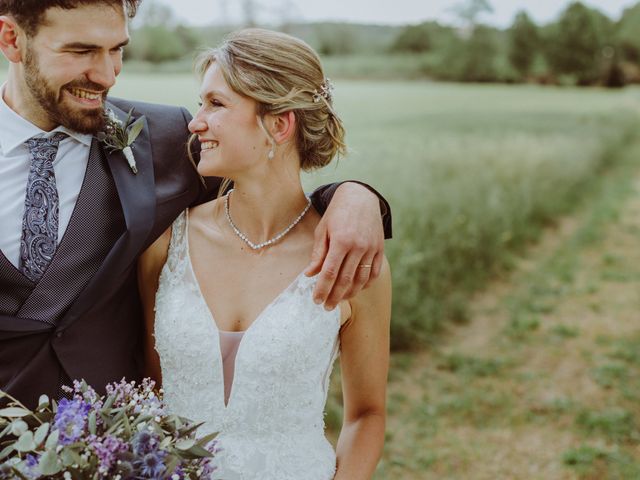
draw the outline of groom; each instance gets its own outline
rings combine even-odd
[[[122,379],[140,380],[142,317],[137,287],[136,260],[139,254],[159,236],[185,207],[210,199],[220,181],[210,178],[205,188],[185,153],[189,113],[183,109],[106,98],[122,67],[122,49],[128,42],[127,17],[133,17],[140,0],[0,0],[0,48],[10,63],[8,79],[0,91],[0,387],[32,407],[41,392],[58,397],[61,385],[82,377],[100,391],[106,383]],[[382,232],[377,197],[356,183],[329,186],[313,194],[316,207],[322,212],[335,192],[318,232],[311,271],[322,269],[315,297],[331,308],[344,296],[355,293],[374,275],[382,247]],[[105,130],[104,108],[122,122],[132,108],[134,121],[143,116],[141,132],[131,144],[135,165],[130,165],[121,150],[110,150],[93,136]],[[384,215],[386,233],[390,235],[390,216]]]

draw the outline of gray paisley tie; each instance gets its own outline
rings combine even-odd
[[[31,165],[27,184],[20,253],[20,269],[23,274],[32,281],[36,282],[40,280],[53,258],[57,247],[59,215],[59,200],[53,164],[58,148],[59,142],[68,135],[59,132],[48,138],[31,138],[25,142],[31,154]]]

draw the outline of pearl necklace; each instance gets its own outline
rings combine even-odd
[[[293,222],[291,223],[283,230],[275,236],[259,244],[255,244],[249,240],[245,234],[241,232],[232,220],[229,209],[229,202],[230,194],[234,191],[231,189],[225,196],[225,200],[224,204],[226,217],[234,233],[242,240],[253,250],[258,250],[271,245],[279,241],[299,223],[311,207],[311,201],[307,196],[307,204],[303,210]]]

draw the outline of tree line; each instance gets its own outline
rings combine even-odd
[[[439,80],[478,82],[530,82],[560,84],[622,86],[628,83],[640,83],[640,2],[625,10],[619,20],[615,21],[596,9],[575,0],[555,20],[545,25],[537,25],[525,11],[518,12],[510,28],[500,29],[483,24],[479,19],[492,9],[488,0],[467,0],[453,8],[460,22],[455,26],[430,21],[402,27],[390,27],[333,23],[299,24],[284,23],[277,28],[304,38],[324,56],[361,56],[374,55],[405,56],[410,63],[412,75]],[[175,24],[172,10],[162,4],[151,2],[140,23],[134,27],[133,40],[126,52],[126,59],[154,63],[173,62],[192,57],[194,50],[203,45],[213,45],[219,42],[227,32],[236,27],[226,26],[198,28]]]
[[[580,2],[573,2],[562,12],[557,20],[546,25],[536,25],[526,12],[522,11],[517,14],[510,28],[501,30],[474,22],[465,34],[458,29],[429,22],[408,26],[395,38],[390,50],[394,52],[412,52],[416,54],[440,54],[450,62],[447,66],[440,65],[436,59],[426,66],[435,77],[465,81],[502,81],[511,82],[534,81],[541,83],[567,83],[581,85],[603,85],[618,87],[630,82],[640,83],[640,2],[625,10],[618,21],[614,21],[599,11]]]

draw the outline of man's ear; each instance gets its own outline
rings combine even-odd
[[[294,111],[289,111],[284,113],[273,116],[271,124],[271,135],[277,144],[282,144],[292,139],[294,135],[296,127],[296,117]]]
[[[23,32],[12,17],[4,15],[0,17],[0,48],[6,59],[13,63],[18,63],[22,61],[22,53],[18,41],[19,37]]]

